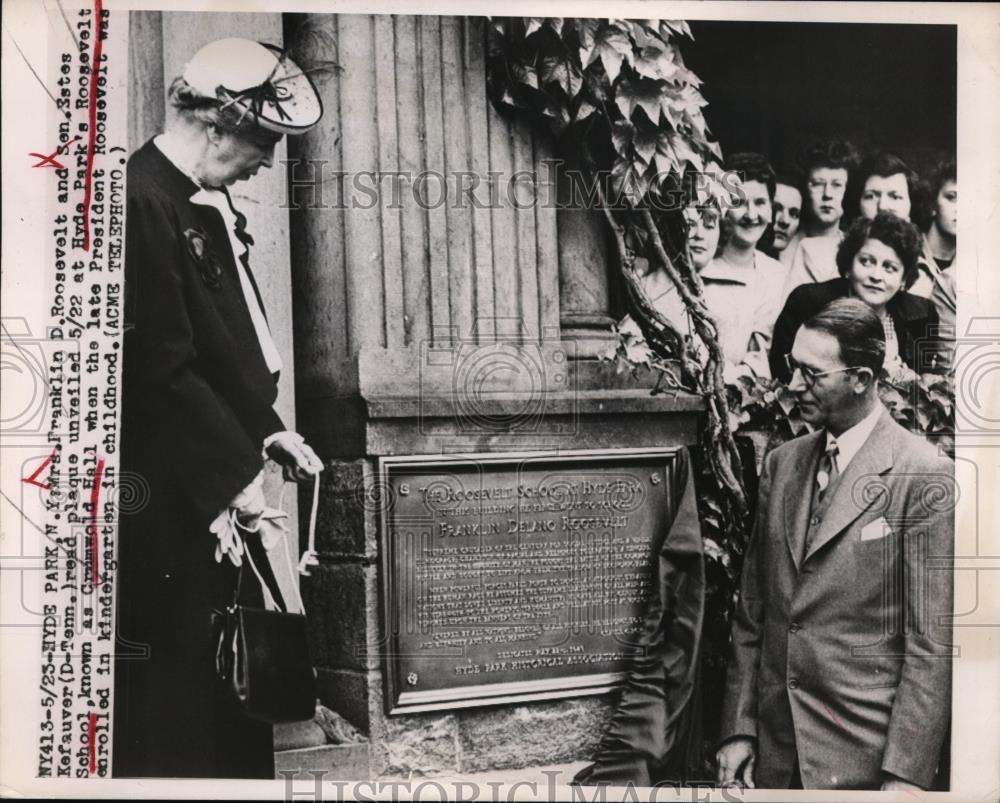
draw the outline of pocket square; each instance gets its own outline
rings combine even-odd
[[[870,522],[861,529],[860,541],[866,541],[884,538],[892,533],[892,529],[881,515],[878,519]]]

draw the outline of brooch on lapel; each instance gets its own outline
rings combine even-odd
[[[196,228],[190,228],[183,231],[189,254],[198,268],[204,282],[212,290],[218,289],[221,285],[220,279],[222,272],[217,256],[207,235],[203,230]]]

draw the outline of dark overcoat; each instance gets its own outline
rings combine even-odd
[[[894,325],[899,345],[900,357],[907,366],[919,373],[942,373],[946,368],[944,357],[944,345],[938,333],[939,319],[933,303],[924,298],[901,291],[886,304],[886,310]],[[769,363],[772,376],[786,383],[791,380],[784,357],[791,352],[796,334],[801,325],[835,299],[849,296],[848,281],[842,277],[822,282],[799,285],[789,295],[775,323],[769,355]]]
[[[113,773],[118,777],[273,777],[271,727],[244,719],[215,680],[210,613],[232,599],[236,569],[227,561],[216,563],[210,523],[263,468],[262,443],[267,435],[285,429],[272,407],[277,395],[276,377],[268,370],[249,314],[223,217],[214,208],[189,202],[199,187],[149,142],[129,159],[127,174],[126,265],[126,329],[124,337],[121,448],[122,483],[135,491],[122,502],[118,540],[116,689]],[[244,593],[259,592],[259,586],[249,571]]]

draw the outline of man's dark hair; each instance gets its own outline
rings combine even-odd
[[[769,197],[773,201],[775,190],[775,173],[769,161],[762,154],[750,152],[735,153],[725,160],[724,170],[737,172],[743,182],[758,181],[766,185]]]
[[[845,199],[845,213],[853,217],[860,215],[860,203],[867,180],[874,175],[885,178],[901,173],[905,176],[911,208],[911,218],[914,210],[921,206],[922,199],[921,186],[917,174],[899,157],[889,153],[877,153],[867,157],[861,164],[849,185],[849,191]]]
[[[903,268],[903,289],[909,289],[919,276],[918,261],[921,254],[922,242],[918,229],[910,222],[899,218],[889,212],[880,212],[874,219],[858,218],[852,223],[838,249],[836,262],[840,275],[845,277],[849,275],[856,255],[867,239],[876,239],[893,249],[901,261]]]
[[[832,301],[805,322],[801,327],[827,334],[835,338],[839,346],[841,361],[848,367],[859,367],[871,369],[876,380],[880,375],[885,355],[885,332],[878,314],[866,302],[853,298],[840,298]]]

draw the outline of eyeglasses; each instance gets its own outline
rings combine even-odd
[[[789,353],[783,357],[792,379],[797,371],[801,374],[803,380],[807,387],[812,387],[820,377],[848,371],[857,370],[859,367],[848,367],[820,372],[818,372],[806,366],[801,365],[794,360]]]

